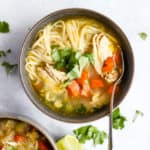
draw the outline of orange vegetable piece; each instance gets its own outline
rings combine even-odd
[[[114,61],[112,57],[108,57],[105,61],[102,69],[103,72],[111,72],[113,70],[114,66]]]
[[[34,88],[37,90],[39,90],[43,87],[43,83],[41,82],[34,84]]]
[[[110,85],[108,88],[107,92],[109,93],[107,94],[112,94],[113,89],[113,85]],[[117,86],[115,91],[116,93],[119,89],[119,87]]]
[[[88,72],[85,70],[83,70],[81,77],[78,79],[77,80],[78,83],[83,86],[85,82],[88,78]]]
[[[92,79],[90,83],[92,89],[93,88],[100,88],[104,87],[104,82],[100,79]]]
[[[14,140],[17,142],[24,142],[26,138],[22,135],[17,135],[17,133],[14,137]]]
[[[68,92],[70,96],[79,96],[80,94],[80,87],[77,81],[76,80],[72,80],[68,86],[67,87]]]
[[[121,56],[119,50],[117,50],[114,56],[114,57],[116,64],[120,65],[121,63]]]
[[[39,144],[39,150],[49,150],[49,149],[45,142],[43,141],[39,141],[38,146]]]

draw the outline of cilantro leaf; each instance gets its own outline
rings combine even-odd
[[[11,146],[10,146],[5,149],[7,150],[15,150],[17,149]]]
[[[98,130],[95,126],[89,125],[87,126],[81,127],[73,131],[75,135],[78,139],[80,142],[80,143],[84,143],[83,144],[88,140],[93,140],[94,145],[101,144],[103,144],[105,139],[107,138],[107,133],[103,131]]]
[[[85,54],[87,55],[81,55],[83,54],[79,51],[74,51],[70,48],[67,48],[61,49],[57,46],[53,45],[55,46],[51,46],[52,50],[52,57],[55,64],[54,65],[56,69],[64,69],[66,71],[69,78],[69,80],[74,80],[72,79],[78,78],[80,77],[84,67],[86,66],[88,62],[92,61],[92,55],[89,53]]]
[[[0,21],[0,31],[1,33],[5,33],[9,32],[10,28],[9,30],[9,24],[8,23],[4,21]]]
[[[83,68],[86,66],[89,61],[87,57],[83,56],[82,55],[79,59],[80,72],[82,72]]]
[[[125,121],[127,120],[125,116],[122,116],[119,108],[118,108],[114,110],[113,115],[113,128],[116,129],[123,129],[125,126]]]
[[[9,74],[13,72],[17,67],[17,64],[11,64],[8,62],[4,61],[1,65],[5,68],[7,74]]]
[[[146,40],[148,35],[146,34],[148,33],[142,32],[138,34],[140,35],[139,36],[142,40]]]
[[[11,50],[9,49],[6,51],[0,50],[0,59],[2,57],[6,57],[8,53],[11,53]]]
[[[94,58],[92,53],[85,53],[84,56],[88,58],[91,63],[94,64]]]
[[[144,115],[144,113],[142,111],[138,110],[136,110],[132,121],[133,122],[137,121],[136,120],[139,116],[143,117]]]
[[[77,65],[75,65],[73,69],[67,74],[70,80],[72,80],[81,76],[81,71],[80,73],[79,66]]]

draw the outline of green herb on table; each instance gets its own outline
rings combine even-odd
[[[0,32],[2,33],[6,33],[10,31],[9,26],[9,24],[8,23],[4,21],[0,21]]]
[[[140,35],[139,36],[142,40],[146,40],[148,35],[146,34],[148,33],[142,32],[138,34]]]
[[[6,50],[8,51],[0,50],[0,59],[2,57],[6,57],[7,55],[7,54],[11,53],[11,49]]]
[[[94,145],[101,144],[103,144],[105,139],[107,138],[107,133],[103,131],[98,130],[95,126],[89,125],[87,126],[85,126],[77,129],[73,131],[75,135],[79,141],[79,142],[84,144],[85,142],[89,140],[93,140]]]
[[[116,129],[123,129],[125,126],[125,121],[127,121],[126,117],[122,115],[121,114],[120,109],[118,108],[114,110],[113,115],[113,128]]]
[[[7,74],[12,74],[10,73],[14,72],[17,67],[17,64],[10,64],[9,62],[5,61],[0,65],[3,66],[5,69]]]
[[[142,111],[138,110],[136,110],[132,121],[133,122],[137,121],[136,120],[139,116],[143,117],[144,115],[144,113]]]

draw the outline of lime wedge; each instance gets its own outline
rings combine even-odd
[[[66,136],[61,139],[56,143],[58,150],[84,150],[82,144],[80,144],[77,138],[73,136],[69,135]]]

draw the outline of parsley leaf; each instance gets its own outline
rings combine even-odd
[[[11,53],[11,50],[9,49],[6,51],[0,50],[0,59],[2,57],[6,57],[8,53]]]
[[[4,61],[1,65],[5,68],[7,74],[11,74],[17,67],[17,64],[11,64],[8,62]]]
[[[148,35],[146,34],[148,33],[142,32],[138,34],[140,35],[139,36],[142,40],[146,40]]]
[[[93,140],[94,145],[101,144],[103,144],[105,139],[107,138],[107,133],[103,131],[98,130],[95,126],[89,125],[87,126],[81,127],[73,131],[75,135],[78,139],[80,142],[80,143],[84,143],[83,144],[88,140]]]
[[[136,120],[139,116],[143,117],[144,115],[144,113],[142,111],[138,110],[136,110],[132,121],[133,122],[137,121]]]
[[[125,126],[125,121],[127,120],[125,116],[122,116],[119,108],[118,108],[114,110],[113,115],[113,128],[116,129],[123,129]]]
[[[10,28],[9,30],[9,24],[8,23],[4,21],[0,21],[0,31],[1,33],[5,33],[9,32]]]

